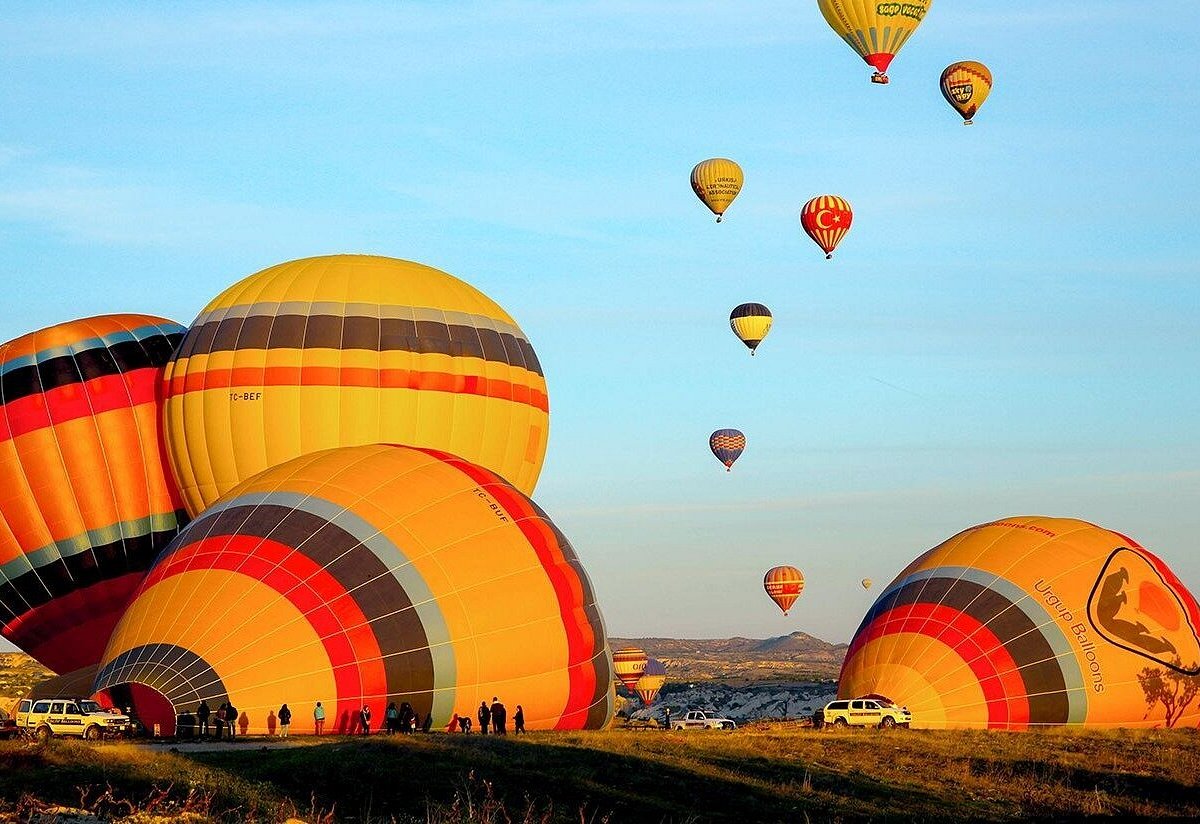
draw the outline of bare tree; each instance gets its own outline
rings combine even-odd
[[[1147,667],[1136,676],[1145,696],[1147,710],[1144,718],[1147,718],[1158,704],[1162,704],[1165,711],[1165,727],[1172,728],[1200,693],[1200,677],[1188,676],[1177,670]],[[1183,669],[1181,660],[1177,658],[1173,663],[1178,669]],[[1195,671],[1199,665],[1194,663],[1189,669]]]

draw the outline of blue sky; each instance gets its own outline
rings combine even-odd
[[[826,26],[813,2],[547,2],[157,4],[9,3],[0,33],[0,278],[6,287],[0,339],[70,318],[113,311],[147,311],[187,322],[228,283],[276,262],[316,254],[363,251],[419,260],[469,280],[507,307],[531,338],[548,375],[552,412],[550,453],[536,496],[572,540],[588,568],[614,635],[765,636],[798,630],[847,641],[871,600],[857,580],[887,581],[918,553],[974,523],[1019,513],[1081,517],[1129,534],[1167,559],[1193,590],[1200,588],[1200,437],[1200,256],[1196,119],[1175,64],[1183,36],[1166,24],[1190,4],[1107,0],[1053,7],[1041,0],[938,3],[893,65],[888,88],[867,83],[870,71]],[[942,67],[964,57],[989,64],[997,86],[973,128],[963,128],[936,89]],[[798,230],[798,206],[825,191],[852,202],[856,224],[831,263]],[[719,227],[687,185],[693,163],[724,154],[743,164],[747,185]],[[728,310],[745,300],[767,303],[777,324],[753,361],[727,329]],[[761,592],[761,572],[779,562],[802,567],[809,587],[786,620]],[[730,475],[707,452],[707,434],[723,426],[743,429],[750,447]]]

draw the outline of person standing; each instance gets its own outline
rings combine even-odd
[[[314,734],[318,736],[322,735],[326,714],[321,701],[317,701],[313,714],[314,722]]]
[[[387,735],[393,735],[398,729],[399,723],[399,711],[396,706],[395,702],[390,702],[385,711],[385,729]]]
[[[201,737],[206,737],[209,733],[209,719],[211,715],[211,709],[205,700],[202,700],[197,710],[197,716],[199,727],[199,733]]]
[[[480,733],[487,736],[491,715],[491,711],[485,701],[481,701],[477,714],[478,719],[480,726]]]
[[[521,705],[517,705],[514,715],[514,734],[521,734],[525,733],[523,709]]]
[[[669,707],[664,707],[665,722],[664,725],[665,729],[670,730],[671,728],[671,711]]]
[[[363,735],[369,735],[370,731],[371,711],[369,705],[364,705],[359,713],[360,717],[361,730]]]
[[[472,718],[468,715],[462,715],[460,718],[460,727],[462,732],[468,734],[470,733],[472,725]]]
[[[290,724],[292,714],[286,703],[281,706],[278,713],[279,727],[279,737],[286,738],[289,736]]]
[[[235,728],[239,715],[238,711],[231,701],[226,705],[225,718],[228,725],[228,733],[231,740],[235,739]]]
[[[225,725],[225,712],[228,705],[226,703],[222,703],[216,712],[214,720],[214,732],[216,740],[221,740],[223,736]]]
[[[494,696],[491,708],[491,720],[494,733],[502,736],[506,735],[506,709],[496,696]]]

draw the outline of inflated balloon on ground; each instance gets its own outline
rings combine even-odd
[[[546,383],[533,350],[522,331],[501,307],[470,285],[446,273],[417,263],[378,256],[339,255],[291,261],[248,276],[213,300],[193,323],[166,372],[166,438],[172,466],[193,515],[250,475],[298,456],[329,448],[370,443],[401,443],[446,450],[496,471],[527,494],[535,487],[545,454],[549,422]]]
[[[269,714],[285,702],[297,710],[292,731],[312,730],[311,708],[320,700],[328,710],[327,732],[352,731],[357,712],[366,704],[381,719],[388,703],[407,701],[439,728],[456,712],[497,696],[511,708],[521,703],[529,729],[599,728],[607,724],[613,708],[612,668],[603,623],[587,577],[569,542],[532,501],[491,471],[442,452],[397,446],[375,445],[335,449],[301,457],[264,472],[231,490],[185,529],[158,559],[113,635],[96,681],[96,689],[121,706],[131,696],[141,717],[173,723],[173,710],[231,701],[245,714],[250,732],[265,732]]]
[[[878,693],[911,709],[914,726],[1016,729],[1066,724],[1111,727],[1195,727],[1200,721],[1200,705],[1180,702],[1177,697],[1200,690],[1200,607],[1164,562],[1128,537],[1079,520],[1041,517],[1015,517],[967,529],[919,557],[888,586],[865,617],[848,650],[838,686],[842,698]]]
[[[185,329],[174,322],[146,315],[126,314],[87,318],[53,326],[0,345],[0,633],[58,674],[97,664],[114,625],[150,563],[186,520],[183,503],[169,474],[161,445],[160,408],[157,397],[164,367]]]

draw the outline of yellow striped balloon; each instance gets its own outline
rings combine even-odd
[[[693,169],[691,175],[691,185],[696,195],[717,217],[717,223],[721,222],[723,214],[739,193],[744,181],[743,172],[739,165],[732,160],[724,158],[713,158],[697,164]]]
[[[751,355],[755,354],[756,350],[771,328],[773,319],[770,311],[765,305],[758,303],[744,303],[733,309],[730,315],[730,325],[735,335],[750,349]]]
[[[192,324],[164,376],[166,435],[171,464],[193,515],[250,475],[301,455],[333,447],[372,443],[402,443],[445,450],[496,471],[524,492],[533,491],[544,459],[549,426],[547,386],[538,359],[521,329],[501,307],[472,286],[446,273],[418,263],[377,256],[337,255],[292,261],[250,275],[215,298]]]
[[[644,673],[636,682],[634,689],[644,706],[650,706],[654,701],[667,680],[666,666],[656,659],[650,658],[647,662]]]
[[[436,728],[448,723],[453,713],[497,696],[510,707],[521,704],[529,729],[601,728],[609,722],[615,697],[607,638],[590,582],[569,542],[535,503],[493,472],[441,451],[369,444],[308,454],[254,476],[222,497],[180,533],[155,562],[110,640],[94,686],[102,698],[124,707],[130,700],[144,722],[157,721],[170,730],[177,711],[232,701],[251,733],[269,731],[272,713],[285,702],[293,709],[292,731],[313,731],[313,709],[319,700],[327,712],[327,733],[354,732],[364,704],[380,720],[388,703],[408,702]]]
[[[940,88],[944,98],[964,119],[964,125],[972,125],[974,116],[989,96],[993,83],[991,71],[983,64],[976,61],[961,61],[950,65],[943,72],[940,79]]]
[[[802,208],[800,214],[800,223],[803,230],[826,254],[826,259],[832,259],[832,254],[851,227],[853,214],[850,204],[844,199],[835,195],[820,195],[808,201]]]
[[[627,647],[614,651],[613,658],[614,676],[628,689],[633,690],[638,680],[644,673],[649,659],[645,651],[635,647]]]
[[[0,633],[54,671],[64,675],[96,664],[126,604],[155,557],[187,520],[180,494],[169,474],[162,446],[161,411],[158,395],[164,367],[185,330],[177,323],[151,316],[122,313],[61,323],[0,345]]]
[[[890,81],[886,73],[893,59],[921,23],[932,4],[932,0],[907,0],[903,2],[881,2],[877,0],[817,0],[818,7],[830,27],[869,65],[876,69],[871,79],[875,83],[885,84]]]
[[[800,570],[793,566],[784,565],[775,567],[769,570],[764,577],[764,588],[769,597],[776,603],[786,616],[804,589],[804,577]]]

